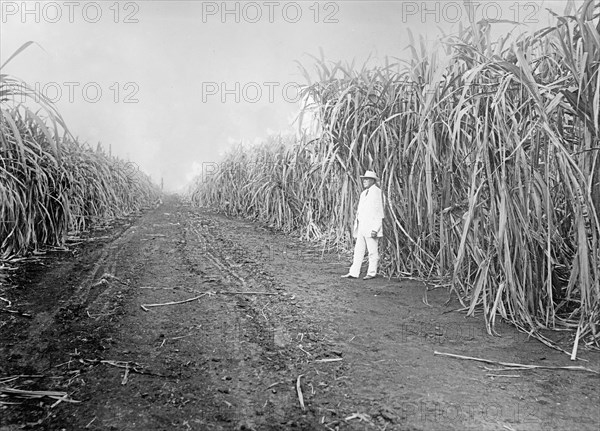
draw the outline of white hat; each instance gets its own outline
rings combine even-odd
[[[363,175],[359,177],[363,179],[365,178],[369,178],[373,179],[377,181],[378,179],[377,175],[373,171],[367,170],[364,175]]]

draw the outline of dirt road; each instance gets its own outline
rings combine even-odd
[[[332,255],[251,222],[236,220],[187,206],[174,197],[159,207],[91,233],[69,252],[50,252],[0,277],[1,309],[0,388],[63,391],[69,398],[22,399],[12,394],[0,398],[0,430],[34,429],[97,430],[326,430],[597,430],[600,425],[600,381],[597,373],[548,369],[508,370],[496,365],[435,355],[434,351],[526,364],[553,365],[580,365],[599,371],[600,354],[581,348],[582,361],[571,362],[568,356],[549,348],[500,322],[498,329],[502,337],[486,336],[482,319],[451,311],[459,307],[444,288],[430,289],[425,298],[425,285],[416,281],[379,278],[368,281],[339,279],[349,266],[349,256]]]

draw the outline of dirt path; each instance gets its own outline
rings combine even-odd
[[[580,355],[589,361],[570,362],[567,355],[556,352],[500,323],[501,338],[485,335],[483,320],[448,311],[458,308],[442,287],[428,292],[424,302],[424,285],[416,281],[379,279],[368,281],[339,279],[349,265],[348,256],[331,255],[250,222],[232,219],[191,208],[172,198],[160,207],[96,232],[73,252],[50,253],[12,273],[9,280],[0,277],[0,296],[13,302],[8,308],[32,315],[0,312],[0,378],[26,375],[3,385],[17,389],[65,391],[74,403],[52,399],[20,400],[13,396],[0,398],[5,404],[0,407],[0,430],[34,429],[99,430],[283,430],[287,429],[450,430],[597,430],[600,425],[600,378],[591,372],[540,370],[492,370],[497,366],[433,355],[438,351],[526,364],[581,365],[600,370],[600,355],[583,349]],[[183,301],[200,296],[190,302],[152,307],[147,305]],[[306,409],[301,408],[297,388],[298,380]]]

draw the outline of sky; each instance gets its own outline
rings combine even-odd
[[[270,136],[295,134],[298,128],[297,117],[302,106],[296,89],[307,83],[297,63],[312,71],[321,51],[327,61],[376,65],[384,63],[386,57],[408,58],[409,30],[433,44],[443,34],[457,33],[459,21],[466,22],[469,9],[474,9],[476,19],[497,18],[522,22],[520,26],[505,24],[497,26],[496,32],[521,32],[551,24],[546,8],[562,14],[566,0],[524,1],[515,0],[479,1],[469,8],[462,1],[246,1],[242,2],[182,1],[0,1],[0,65],[26,41],[36,42],[11,61],[1,72],[20,78],[55,102],[73,135],[94,147],[99,143],[114,155],[134,162],[157,183],[164,181],[165,190],[174,191],[183,188],[204,165],[217,163],[227,150],[241,142],[249,144],[261,142]]]

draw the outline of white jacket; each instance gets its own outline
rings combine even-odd
[[[374,231],[378,232],[377,236],[382,238],[383,234],[382,221],[384,217],[382,193],[380,188],[373,184],[370,188],[366,189],[361,193],[354,223],[353,235],[355,238],[359,236],[359,231],[364,235],[370,236],[370,232]]]

